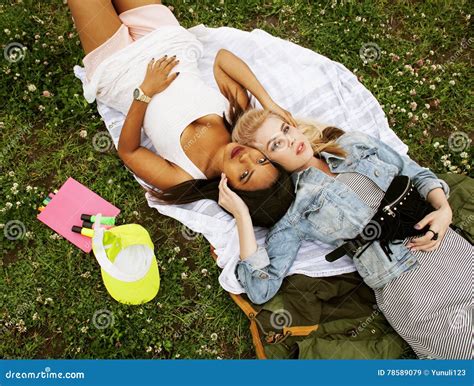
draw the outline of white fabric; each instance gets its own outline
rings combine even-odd
[[[222,117],[224,112],[228,110],[228,101],[220,92],[204,83],[200,77],[190,73],[180,71],[179,65],[172,69],[180,72],[179,76],[164,91],[153,96],[145,114],[143,127],[145,132],[152,142],[158,154],[181,167],[195,179],[206,179],[204,173],[189,159],[184,150],[192,144],[191,142],[184,144],[184,149],[181,145],[181,134],[188,125],[197,119],[209,114],[216,114]],[[200,135],[198,130],[196,135]]]
[[[406,154],[407,148],[390,128],[383,111],[375,98],[346,67],[312,51],[285,40],[275,37],[260,29],[247,32],[228,27],[210,28],[201,24],[189,29],[203,45],[203,52],[197,63],[203,79],[209,86],[218,89],[213,76],[213,63],[217,52],[221,47],[230,50],[246,62],[273,99],[295,116],[312,117],[329,124],[337,126],[347,131],[361,130],[386,142],[402,154]],[[235,275],[235,267],[239,258],[239,246],[235,220],[221,209],[214,201],[202,200],[192,204],[173,206],[155,204],[150,193],[145,193],[149,206],[157,209],[160,213],[177,219],[195,232],[200,232],[215,248],[218,266],[223,269],[218,280],[225,290],[234,293],[244,292]],[[324,257],[332,248],[320,243],[304,242],[288,274],[302,274],[313,277],[331,276],[355,271],[354,265],[348,257],[344,257],[333,263],[328,263]],[[102,116],[116,146],[117,146],[124,119],[124,115],[98,101],[98,111]],[[255,227],[258,244],[263,244],[266,230]],[[154,151],[151,141],[142,132],[142,145]],[[77,77],[84,81],[84,70],[76,65],[74,69]],[[147,186],[145,182],[134,176],[142,185]]]
[[[141,279],[149,272],[154,255],[154,252],[146,245],[131,245],[119,252],[113,263],[107,256],[103,242],[103,236],[106,230],[101,227],[95,228],[93,239],[93,249],[94,255],[103,270],[115,279],[125,282],[135,282]]]

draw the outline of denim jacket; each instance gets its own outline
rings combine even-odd
[[[343,244],[344,240],[356,237],[370,220],[374,214],[373,209],[366,205],[355,192],[342,182],[313,167],[309,167],[304,171],[292,173],[292,177],[295,187],[296,198],[285,215],[269,232],[264,246],[259,246],[256,252],[244,260],[239,261],[236,268],[237,277],[252,302],[259,304],[266,302],[276,294],[284,278],[295,258],[303,240],[320,241],[330,245],[335,248]],[[321,152],[332,173],[356,172],[365,175],[385,192],[395,175],[406,175],[410,177],[422,197],[426,199],[429,192],[436,188],[442,188],[447,196],[450,188],[444,181],[438,179],[429,169],[421,167],[407,156],[402,156],[380,140],[360,132],[349,132],[339,137],[336,142],[348,153],[345,158],[325,152]],[[355,266],[367,285],[373,288],[380,288],[404,272],[417,266],[419,262],[403,243],[397,244],[390,243],[392,262],[388,259],[379,242],[375,241],[358,257],[354,259]]]

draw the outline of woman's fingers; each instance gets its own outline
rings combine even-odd
[[[433,237],[433,232],[431,231],[427,231],[424,235],[419,237],[413,238],[410,242],[410,244],[417,245],[421,245],[426,244],[426,243],[431,241]]]
[[[429,252],[433,251],[439,248],[440,244],[439,242],[436,242],[435,245],[429,248],[424,248],[423,251],[428,252]]]
[[[425,250],[426,248],[430,248],[434,246],[439,241],[437,240],[432,240],[432,232],[426,232],[428,233],[423,236],[418,238],[413,239],[406,245],[409,249],[414,251],[417,250]]]
[[[410,249],[413,251],[418,251],[416,250],[424,251],[428,251],[435,250],[432,248],[436,248],[437,243],[438,245],[437,241],[434,241],[434,242],[426,244],[426,245],[421,246],[414,248]]]
[[[178,59],[175,57],[171,57],[171,60],[165,62],[163,66],[164,70],[169,71],[175,66],[179,63],[179,59]]]

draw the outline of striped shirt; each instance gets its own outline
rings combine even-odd
[[[419,261],[418,267],[403,274],[380,289],[374,290],[378,306],[394,329],[413,349],[420,358],[429,359],[473,359],[472,302],[473,265],[474,249],[470,243],[449,227],[439,247],[432,252],[414,251]],[[342,173],[335,178],[344,183],[360,196],[363,201],[376,212],[384,193],[378,186],[365,176],[357,173]],[[408,242],[408,237],[404,242]]]

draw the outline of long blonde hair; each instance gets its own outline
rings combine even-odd
[[[297,127],[309,140],[315,155],[324,151],[339,156],[345,157],[348,154],[334,141],[344,133],[343,130],[333,126],[329,126],[308,118],[300,118],[294,117],[297,123]],[[250,108],[241,115],[235,124],[232,133],[232,140],[241,144],[251,146],[255,146],[255,134],[257,130],[265,121],[269,116],[281,117],[270,111],[264,109]]]

